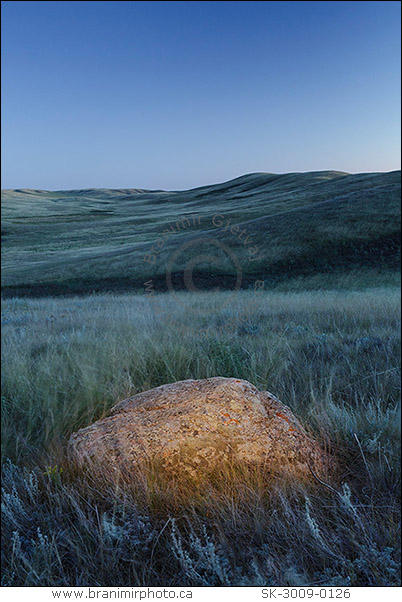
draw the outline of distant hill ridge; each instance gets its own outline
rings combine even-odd
[[[305,172],[293,172],[282,174],[278,174],[271,172],[255,172],[239,176],[223,182],[210,185],[204,185],[195,187],[185,190],[187,192],[203,189],[208,189],[218,187],[226,187],[235,184],[235,185],[258,180],[261,185],[266,184],[277,178],[287,178],[290,176],[301,176],[305,175],[309,177],[316,176],[320,179],[331,178],[350,175],[349,173],[340,171],[328,170],[329,171]],[[184,192],[184,190],[175,190],[171,191],[163,189],[122,188],[102,188],[67,189],[56,190],[34,189],[2,189],[2,194],[19,193],[32,195],[53,194],[79,195],[106,194],[121,194],[125,195],[130,194],[143,193]],[[366,175],[372,175],[372,171],[371,173]]]
[[[103,189],[95,188],[59,191],[20,189],[2,191],[3,295],[31,295],[85,293],[92,291],[143,290],[143,283],[151,278],[159,291],[166,288],[166,269],[169,259],[187,241],[214,236],[233,251],[241,265],[244,286],[248,286],[259,277],[269,286],[304,278],[319,278],[326,281],[351,272],[368,273],[374,286],[379,272],[396,272],[398,268],[401,171],[351,174],[334,170],[284,174],[254,173],[240,176],[229,181],[187,190]],[[214,266],[195,264],[194,273],[200,289],[219,286],[231,288],[236,271],[227,258]],[[259,259],[251,258],[245,245],[228,230],[219,229],[211,222],[213,215],[220,215],[233,225],[246,229],[260,250]],[[169,236],[162,249],[157,251],[154,263],[144,261],[169,225],[185,217],[191,219],[192,226]],[[176,287],[183,287],[181,276],[185,263],[184,256],[176,262],[173,278]]]

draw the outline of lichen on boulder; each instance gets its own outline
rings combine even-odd
[[[116,474],[120,471],[129,472],[143,462],[157,460],[168,472],[173,471],[176,476],[182,473],[193,478],[210,474],[222,463],[233,462],[262,467],[274,475],[289,474],[302,478],[311,476],[311,469],[320,474],[325,464],[322,451],[316,441],[311,438],[289,408],[269,392],[260,392],[248,381],[231,378],[215,377],[202,380],[186,380],[164,385],[123,400],[113,407],[108,416],[81,430],[71,436],[68,447],[68,453],[71,460],[81,465],[91,463],[110,475]]]

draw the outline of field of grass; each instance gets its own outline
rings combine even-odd
[[[273,291],[256,294],[252,291],[187,294],[96,294],[84,297],[38,299],[13,297],[3,301],[2,440],[4,461],[3,474],[3,585],[171,585],[368,585],[399,586],[400,540],[400,446],[399,363],[400,341],[399,289],[388,286],[359,290]],[[200,490],[195,482],[186,490],[167,481],[152,465],[114,489],[95,474],[81,474],[69,467],[64,456],[68,435],[104,415],[117,400],[164,383],[189,378],[204,378],[217,375],[245,378],[262,390],[269,390],[287,404],[336,459],[337,470],[327,478],[332,489],[320,484],[283,486],[239,465]],[[15,281],[25,282],[20,249],[14,256],[17,266]],[[46,235],[44,227],[37,240],[37,258],[42,256],[40,237]],[[9,237],[23,236],[17,225]],[[26,252],[30,253],[32,242],[28,235]]]
[[[350,272],[376,270],[388,280],[398,267],[400,215],[400,172],[356,174],[329,171],[319,172],[280,174],[259,173],[247,175],[225,183],[184,191],[108,190],[98,189],[63,191],[10,190],[2,192],[3,294],[9,296],[36,296],[98,292],[126,292],[144,290],[144,282],[152,278],[157,290],[166,290],[166,268],[175,251],[197,239],[197,252],[216,250],[210,239],[229,247],[241,266],[243,288],[247,288],[256,278],[264,279],[266,287],[286,286],[291,279],[320,277],[320,285],[326,288],[337,287],[337,282]],[[218,254],[216,264],[196,263],[195,278],[199,288],[212,289],[218,282],[230,289],[235,276],[235,265],[224,253]],[[176,287],[183,288],[182,271],[190,253],[182,253],[172,264],[172,277]]]

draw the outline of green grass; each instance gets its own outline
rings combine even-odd
[[[319,279],[320,287],[333,288],[351,271],[357,273],[375,271],[385,274],[388,281],[396,273],[400,248],[399,227],[400,172],[359,174],[346,174],[339,172],[312,172],[277,175],[260,173],[247,175],[225,183],[186,191],[99,190],[67,191],[3,191],[2,211],[3,269],[3,294],[9,296],[36,296],[110,291],[121,292],[143,289],[146,281],[152,278],[157,289],[166,291],[166,269],[170,258],[185,243],[198,239],[197,253],[212,251],[218,263],[200,262],[195,265],[195,280],[199,288],[210,289],[219,281],[223,288],[232,288],[236,267],[224,252],[205,239],[209,237],[225,245],[237,257],[243,276],[242,286],[247,289],[257,278],[264,279],[267,287],[287,287],[292,280],[300,278]],[[184,252],[173,264],[173,279],[177,288],[184,288],[182,270],[191,254]],[[259,248],[255,258],[250,254],[250,245]],[[152,252],[156,261],[151,264],[144,259]],[[163,239],[163,234],[172,224],[175,230]],[[254,243],[245,244],[246,234]],[[233,225],[239,228],[233,233],[230,229]]]
[[[229,292],[168,295],[93,295],[88,297],[41,299],[18,298],[3,300],[3,457],[12,459],[4,464],[3,577],[5,585],[350,585],[399,585],[399,370],[399,290],[390,286],[352,290],[241,292],[231,298]],[[245,378],[261,389],[271,391],[287,404],[333,455],[338,468],[328,479],[336,493],[319,484],[284,486],[267,482],[262,474],[240,467],[216,477],[205,490],[183,489],[165,479],[156,466],[150,466],[117,489],[102,481],[100,475],[83,474],[69,467],[63,452],[70,433],[105,415],[115,401],[161,384],[187,378],[204,378],[218,375]]]

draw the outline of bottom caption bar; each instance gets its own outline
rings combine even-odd
[[[117,588],[99,587],[29,587],[23,588],[7,587],[2,589],[2,597],[5,602],[27,599],[27,602],[43,602],[58,600],[137,600],[180,599],[185,600],[192,599],[198,602],[220,602],[284,600],[348,600],[355,602],[370,602],[379,599],[383,602],[401,600],[401,588],[370,587],[372,588],[346,587],[209,587],[204,588],[200,587],[187,588],[175,587],[166,588],[160,587],[121,587]]]

